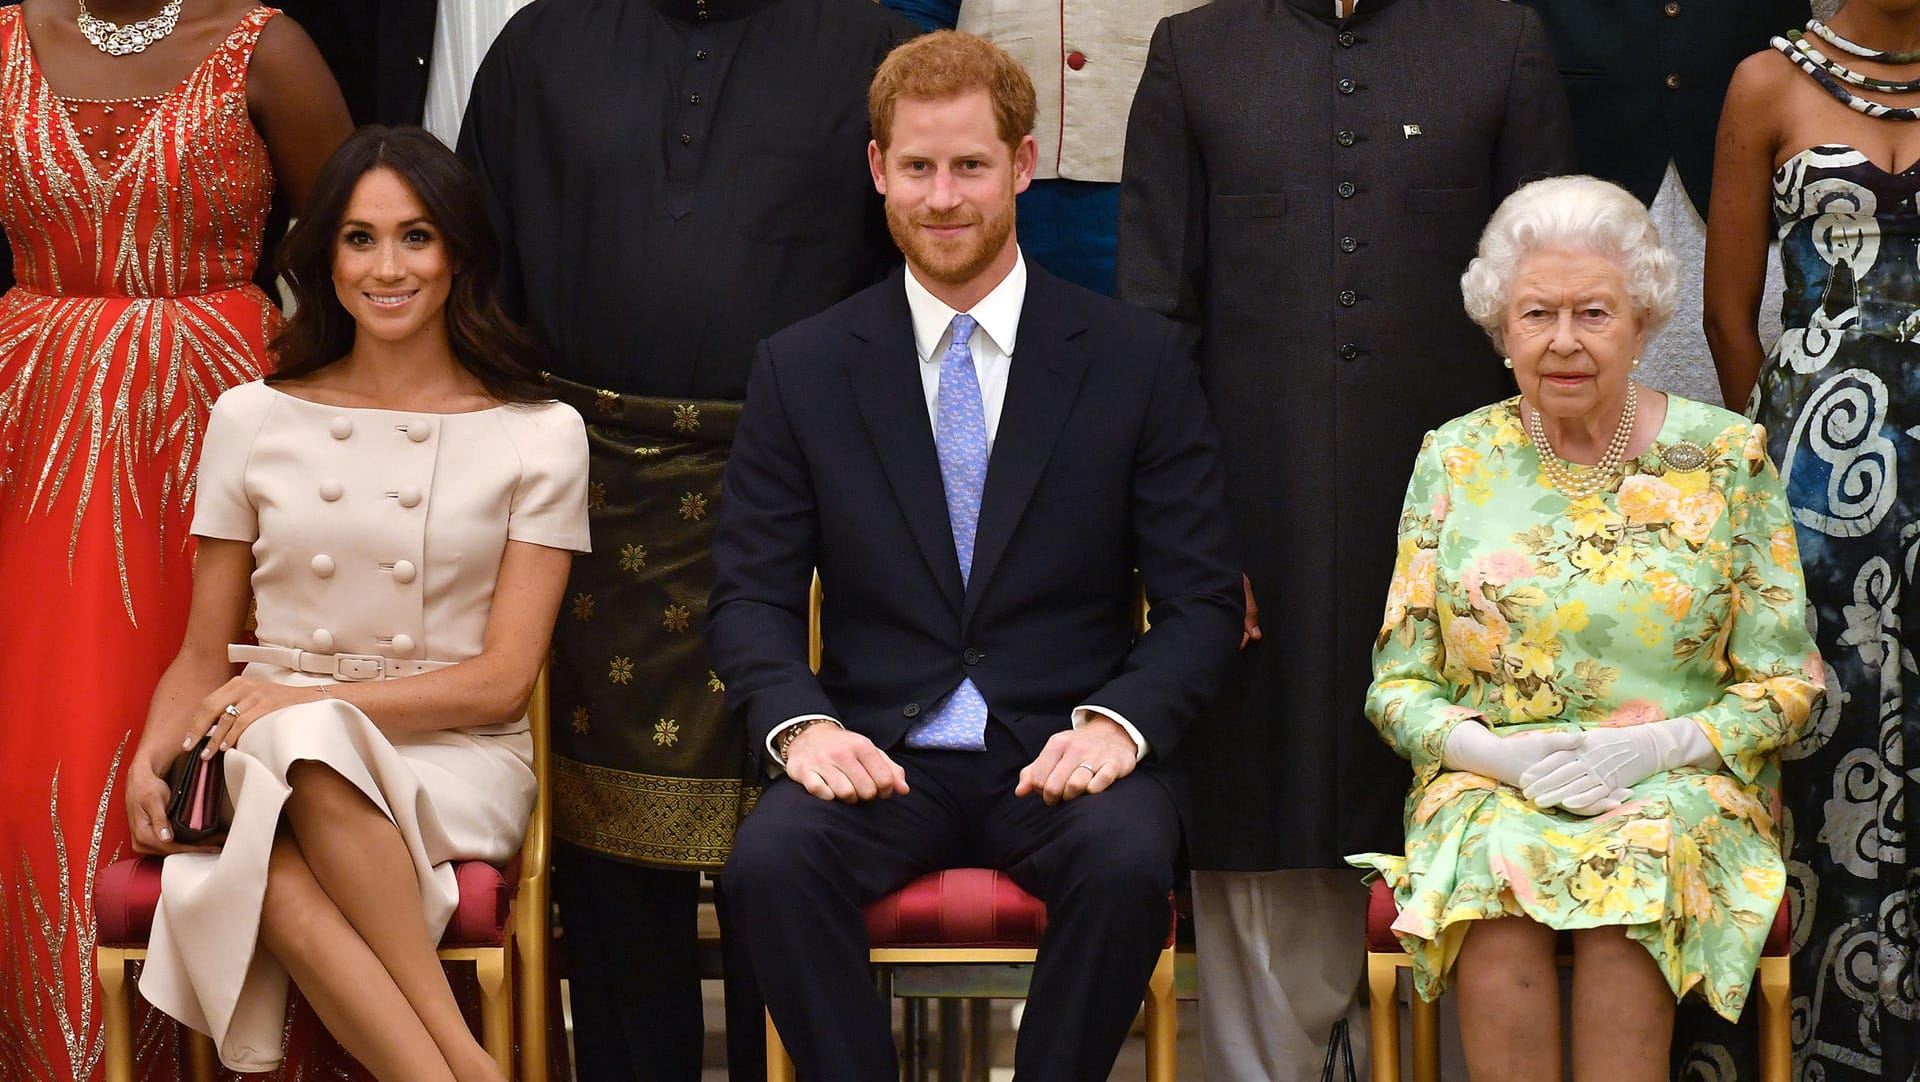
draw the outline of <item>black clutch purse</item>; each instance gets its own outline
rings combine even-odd
[[[174,841],[183,844],[195,844],[223,833],[228,829],[229,819],[225,807],[224,751],[217,752],[209,759],[201,758],[211,739],[208,735],[177,759],[169,771],[167,781],[170,792],[167,814]]]

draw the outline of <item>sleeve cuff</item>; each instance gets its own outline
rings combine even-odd
[[[1108,708],[1091,704],[1081,704],[1072,711],[1072,726],[1077,729],[1096,717],[1104,717],[1118,724],[1134,742],[1138,761],[1144,759],[1148,753],[1149,747],[1144,737],[1138,729],[1122,715]]]
[[[769,763],[777,765],[784,774],[785,761],[777,752],[778,737],[787,730],[802,722],[817,720],[823,720],[839,726],[838,720],[830,716],[822,714],[806,714],[790,718],[774,726],[766,738],[766,750]]]

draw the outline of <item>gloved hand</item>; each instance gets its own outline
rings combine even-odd
[[[1575,814],[1591,816],[1615,809],[1628,799],[1631,787],[1653,774],[1688,765],[1708,766],[1718,762],[1718,754],[1698,724],[1687,718],[1676,718],[1629,727],[1589,729],[1579,733],[1576,747],[1542,759],[1524,773],[1519,784],[1526,796],[1542,808],[1561,807]]]
[[[1471,772],[1517,787],[1528,770],[1554,753],[1570,753],[1577,745],[1581,734],[1573,731],[1531,731],[1504,737],[1495,736],[1479,722],[1469,719],[1461,722],[1450,732],[1442,754],[1443,765],[1449,769]]]

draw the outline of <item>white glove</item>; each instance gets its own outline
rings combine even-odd
[[[1569,753],[1578,744],[1581,734],[1573,731],[1531,731],[1504,737],[1495,736],[1479,722],[1471,719],[1460,722],[1449,734],[1442,755],[1442,764],[1449,769],[1479,774],[1519,788],[1521,778],[1534,766],[1555,753]]]
[[[1579,733],[1576,747],[1541,760],[1525,772],[1519,784],[1527,798],[1543,808],[1558,806],[1579,815],[1592,815],[1615,809],[1628,799],[1630,788],[1651,775],[1687,765],[1709,766],[1720,761],[1717,753],[1699,725],[1686,717],[1621,728],[1594,728]]]

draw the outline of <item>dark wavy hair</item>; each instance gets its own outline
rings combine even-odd
[[[338,230],[357,184],[368,172],[384,168],[398,175],[417,196],[440,235],[455,271],[443,314],[454,358],[496,399],[506,402],[529,402],[553,398],[540,376],[541,350],[532,337],[506,313],[498,298],[499,250],[478,185],[463,163],[434,136],[421,128],[371,125],[358,129],[331,156],[319,172],[305,211],[280,247],[277,266],[291,290],[297,308],[271,343],[276,367],[268,382],[304,377],[345,356],[353,345],[357,325],[338,299],[332,277]]]

